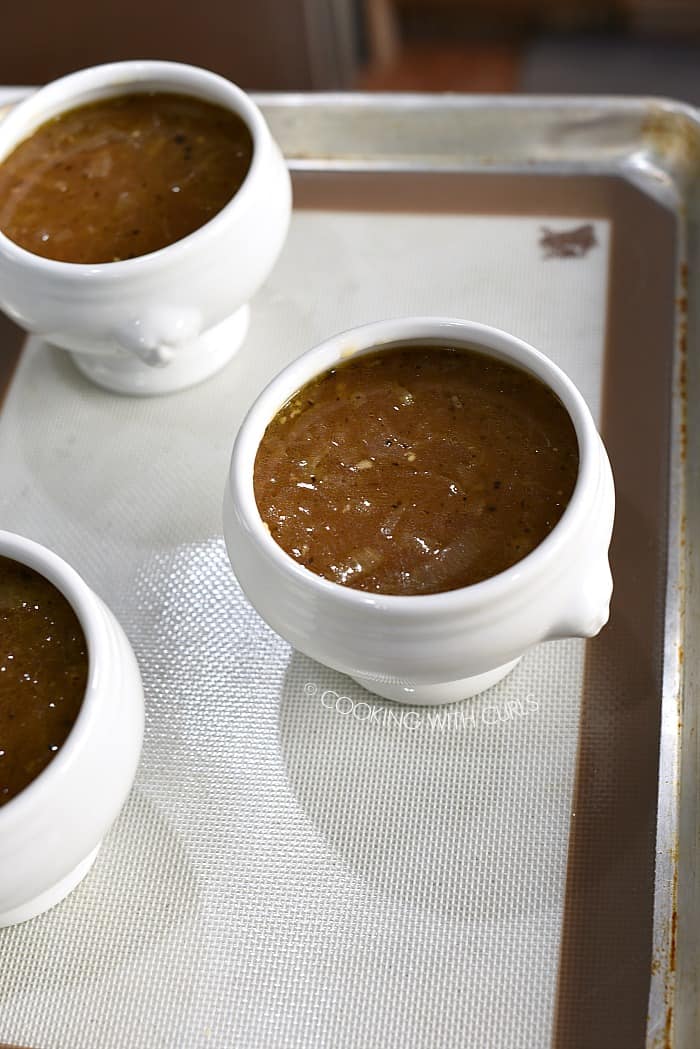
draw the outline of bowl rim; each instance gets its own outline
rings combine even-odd
[[[563,548],[601,480],[600,450],[601,440],[587,404],[572,380],[547,356],[523,340],[495,326],[451,317],[415,316],[376,321],[340,332],[311,348],[280,371],[260,393],[247,412],[235,439],[227,481],[235,510],[249,538],[270,564],[290,582],[344,606],[347,610],[374,609],[409,618],[419,614],[477,611],[531,585]],[[579,471],[570,500],[555,527],[529,554],[505,570],[472,585],[430,594],[401,595],[362,591],[322,578],[294,560],[271,536],[259,513],[254,493],[253,469],[259,443],[269,422],[282,406],[300,387],[351,356],[389,349],[413,340],[426,344],[462,346],[511,363],[542,380],[564,405],[574,426],[579,448]]]
[[[18,103],[0,125],[0,164],[15,149],[45,123],[63,113],[100,100],[152,90],[194,97],[231,110],[243,119],[251,134],[253,142],[251,162],[242,184],[218,212],[191,233],[157,250],[129,259],[99,263],[75,263],[46,258],[20,246],[0,230],[0,250],[10,262],[41,271],[44,275],[67,280],[89,276],[91,281],[108,281],[128,276],[137,278],[162,263],[166,252],[170,262],[196,246],[196,242],[214,234],[247,206],[252,187],[258,179],[264,159],[263,152],[271,137],[262,113],[247,93],[227,78],[203,68],[185,63],[157,60],[127,60],[86,67],[51,81]],[[228,96],[226,100],[214,96],[217,92]]]
[[[20,791],[0,807],[0,834],[4,823],[10,823],[27,816],[33,807],[41,803],[41,796],[50,793],[57,780],[68,772],[89,740],[93,725],[99,714],[99,699],[103,680],[107,672],[106,655],[109,650],[110,640],[104,616],[100,615],[96,597],[75,569],[51,549],[33,540],[12,532],[0,530],[0,555],[31,568],[55,586],[67,600],[77,617],[84,634],[87,648],[88,673],[84,696],[76,718],[63,744],[50,762]]]

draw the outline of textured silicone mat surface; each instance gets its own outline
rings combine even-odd
[[[147,695],[147,727],[142,763],[133,792],[88,878],[61,906],[28,924],[0,933],[0,1039],[47,1049],[107,1047],[439,1047],[454,1045],[531,1049],[549,1044],[553,1021],[580,708],[583,643],[572,641],[539,646],[496,690],[438,712],[394,707],[293,651],[260,621],[233,580],[219,534],[222,493],[234,433],[249,402],[280,366],[329,333],[367,320],[409,312],[454,315],[497,324],[534,343],[567,370],[598,414],[610,227],[593,220],[596,244],[585,257],[547,258],[540,244],[542,225],[562,230],[582,220],[305,212],[296,213],[284,255],[255,304],[249,340],[224,373],[198,388],[162,399],[136,400],[113,396],[87,384],[62,352],[30,341],[0,418],[0,522],[51,546],[75,565],[120,618],[137,652]]]

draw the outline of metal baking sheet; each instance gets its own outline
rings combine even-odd
[[[321,95],[259,98],[293,172],[296,211],[286,252],[256,302],[249,341],[222,375],[191,391],[146,402],[112,396],[87,385],[61,352],[29,339],[0,412],[0,521],[46,543],[72,561],[124,622],[141,663],[147,692],[147,743],[134,791],[88,879],[64,904],[32,923],[0,933],[0,1039],[42,1049],[88,1046],[448,1046],[697,1049],[697,708],[691,702],[698,664],[693,556],[698,510],[696,413],[685,408],[699,382],[694,358],[697,191],[700,138],[695,110],[660,100]],[[463,315],[511,329],[561,362],[584,392],[602,428],[616,476],[618,511],[612,555],[616,589],[610,625],[596,641],[542,645],[497,689],[439,715],[389,705],[288,649],[253,614],[230,573],[221,541],[220,504],[228,456],[238,422],[256,392],[284,363],[329,333],[359,322],[409,312]],[[0,329],[3,366],[8,375],[21,340],[8,324]]]

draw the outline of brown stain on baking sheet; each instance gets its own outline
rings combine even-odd
[[[670,109],[660,105],[650,104],[642,121],[641,132],[643,143],[652,154],[652,160],[660,162],[660,167],[666,171],[674,169],[685,178],[696,178],[700,172],[700,135],[697,122],[691,115],[674,105]]]
[[[680,265],[679,282],[682,292],[676,299],[676,305],[678,313],[678,344],[679,356],[678,389],[680,401],[680,428],[681,462],[685,463],[687,456],[687,400],[688,390],[687,367],[688,317],[687,282],[687,264],[684,260]]]
[[[674,1015],[675,975],[677,968],[678,934],[678,899],[679,843],[675,842],[671,852],[672,879],[671,898],[672,912],[668,934],[667,957],[665,971],[660,959],[660,971],[664,977],[664,995],[665,1021],[661,1049],[674,1049]],[[681,293],[675,300],[678,319],[678,391],[680,406],[680,461],[685,464],[687,457],[688,428],[687,424],[688,402],[688,357],[687,353],[688,331],[688,265],[686,260],[682,260],[679,267],[678,282]],[[680,548],[686,547],[687,519],[684,511],[680,520]],[[679,668],[683,668],[685,657],[684,647],[680,643],[677,654]],[[680,715],[677,727],[678,737],[681,738],[683,724]],[[677,708],[682,709],[681,696]]]
[[[677,908],[675,904],[672,913],[671,922],[668,971],[675,974],[677,962],[677,937],[678,915]],[[673,898],[675,902],[677,895],[677,856],[674,856]]]
[[[567,230],[555,231],[547,227],[542,227],[539,243],[543,250],[545,259],[554,258],[580,258],[586,256],[591,249],[597,245],[594,226],[588,223]]]
[[[673,904],[669,942],[668,969],[664,990],[665,1015],[664,1038],[661,1049],[673,1049],[673,1024],[674,1012],[673,999],[674,985],[671,978],[676,973],[677,956],[678,911],[677,906],[678,878],[678,850],[676,845],[673,851],[673,875],[672,898]]]

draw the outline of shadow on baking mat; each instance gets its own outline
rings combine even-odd
[[[117,972],[135,967],[136,959],[158,950],[163,942],[174,936],[183,941],[187,924],[194,930],[187,950],[195,955],[199,899],[198,884],[181,842],[157,806],[135,787],[121,815],[105,839],[93,867],[81,884],[60,904],[36,918],[3,931],[4,945],[23,961],[3,976],[0,992],[0,1004],[32,993],[40,986],[43,994],[53,991],[65,995],[69,988],[103,980],[106,987]],[[42,951],[35,951],[40,937]]]

